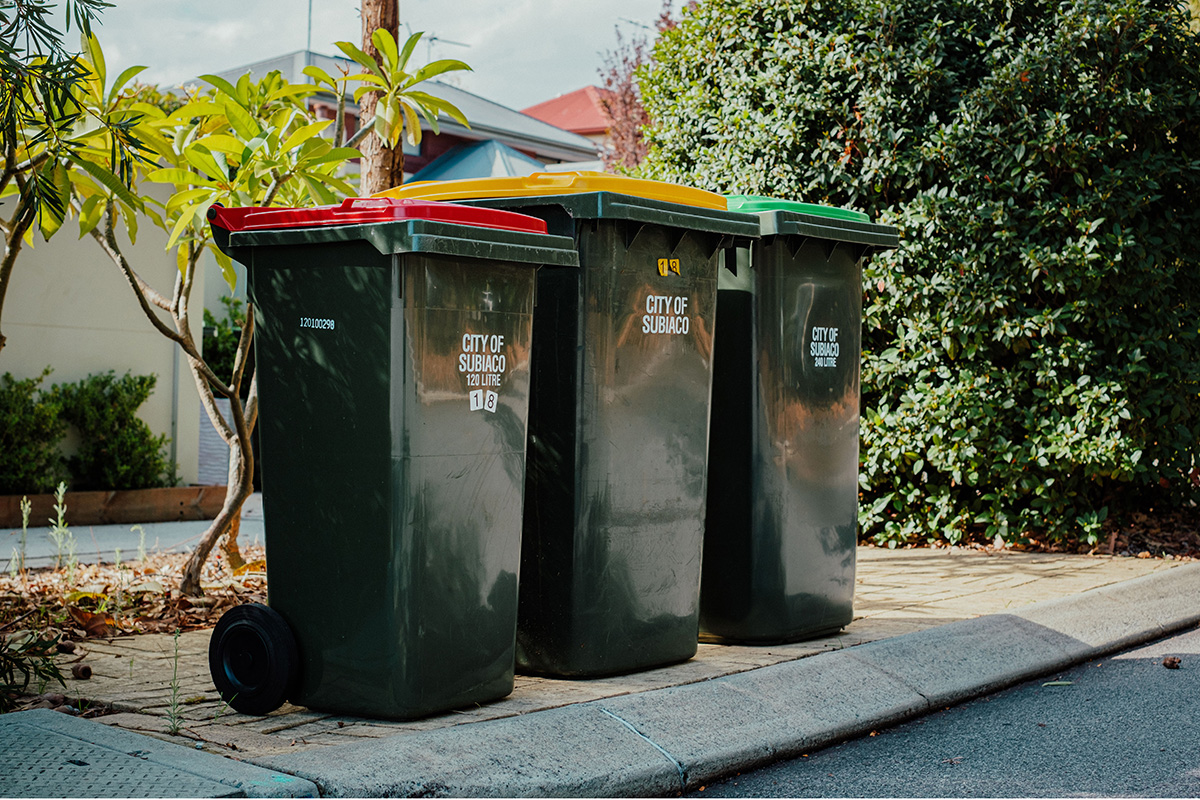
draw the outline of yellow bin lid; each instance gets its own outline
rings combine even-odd
[[[507,177],[418,182],[406,184],[378,193],[373,197],[385,197],[445,201],[608,192],[691,206],[723,210],[727,210],[727,199],[721,195],[690,187],[664,182],[613,175],[597,172],[580,171],[573,172],[536,173],[526,177]]]

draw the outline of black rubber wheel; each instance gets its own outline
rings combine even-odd
[[[222,699],[237,711],[249,715],[260,716],[270,713],[286,701],[296,687],[299,671],[299,658],[295,639],[288,625],[278,613],[262,604],[253,603],[235,607],[226,612],[215,626],[209,645],[209,662],[212,679]]]

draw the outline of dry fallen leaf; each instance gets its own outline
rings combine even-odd
[[[74,606],[68,606],[67,611],[76,624],[80,626],[86,637],[99,638],[110,636],[116,629],[115,621],[112,616],[102,613],[93,613]]]
[[[1167,656],[1162,662],[1163,666],[1168,669],[1179,669],[1181,662],[1180,658],[1171,656]]]

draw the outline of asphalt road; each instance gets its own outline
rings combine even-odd
[[[714,784],[690,797],[1084,797],[1095,796],[1200,797],[1200,630],[1195,628],[1107,659],[1084,664],[1058,676],[1050,676],[889,729]],[[1181,659],[1178,670],[1163,667],[1166,656]]]

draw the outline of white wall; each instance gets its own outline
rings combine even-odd
[[[69,220],[49,243],[36,234],[33,248],[25,244],[15,264],[0,323],[8,342],[0,354],[0,373],[9,372],[18,379],[36,376],[48,365],[54,368],[45,385],[77,381],[93,373],[114,370],[118,373],[157,374],[156,390],[138,412],[156,435],[165,433],[171,438],[182,484],[196,482],[199,417],[198,395],[184,359],[177,357],[177,346],[155,330],[140,309],[133,293],[118,269],[89,236],[79,241],[77,221]],[[143,221],[135,247],[121,234],[123,250],[141,277],[169,297],[177,271],[173,256],[164,250],[167,235]],[[193,335],[200,339],[206,282],[219,272],[214,262],[200,272],[192,291]]]

